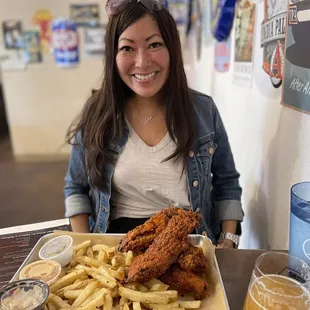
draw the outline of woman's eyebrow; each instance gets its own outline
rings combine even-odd
[[[146,38],[145,41],[149,41],[150,40],[156,36],[160,37],[161,38],[162,38],[161,35],[160,35],[156,33]],[[132,43],[134,43],[134,40],[127,38],[121,38],[119,41],[119,42],[124,40],[128,41]]]

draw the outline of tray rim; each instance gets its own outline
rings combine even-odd
[[[45,243],[49,241],[53,236],[54,235],[52,232],[41,237],[37,242],[25,259],[13,276],[10,281],[9,283],[18,280],[20,271],[26,266],[28,265],[38,247],[42,246],[44,245],[40,243]],[[221,274],[217,259],[215,253],[214,256],[215,267],[218,273],[219,279],[220,284],[222,288],[225,302],[227,310],[230,310],[226,292]],[[203,240],[208,239],[211,243],[211,241],[208,237],[198,234],[190,234],[187,236],[192,237],[198,237]],[[111,234],[106,233],[103,235],[108,236],[119,237],[125,236],[125,234]],[[84,235],[101,236],[102,236],[102,234],[98,233],[87,233]]]

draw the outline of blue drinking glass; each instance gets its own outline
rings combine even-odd
[[[290,227],[290,237],[289,250],[290,254],[295,256],[305,261],[310,265],[310,182],[304,182],[294,185],[291,189],[291,204]]]

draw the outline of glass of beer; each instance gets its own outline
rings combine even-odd
[[[310,266],[306,263],[298,258],[285,253],[271,251],[263,254],[257,259],[252,274],[243,310],[267,310],[271,309],[284,310],[310,310]]]

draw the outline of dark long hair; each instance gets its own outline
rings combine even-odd
[[[125,126],[124,107],[127,100],[133,93],[120,77],[118,71],[116,63],[116,57],[118,49],[118,40],[123,31],[138,20],[148,14],[156,21],[170,56],[170,72],[163,90],[166,108],[166,123],[170,135],[176,144],[175,152],[165,160],[183,161],[184,168],[194,139],[193,106],[184,70],[180,41],[175,21],[169,12],[165,8],[158,11],[151,11],[140,3],[135,2],[127,5],[119,14],[112,16],[108,22],[105,40],[105,66],[102,87],[90,97],[82,111],[77,124],[72,124],[67,133],[67,142],[73,145],[76,134],[80,131],[82,138],[82,144],[86,151],[86,162],[89,176],[93,185],[103,191],[106,187],[106,181],[104,177],[104,170],[106,163],[114,163],[115,158],[113,153],[108,147],[112,140],[121,138],[124,133]]]

